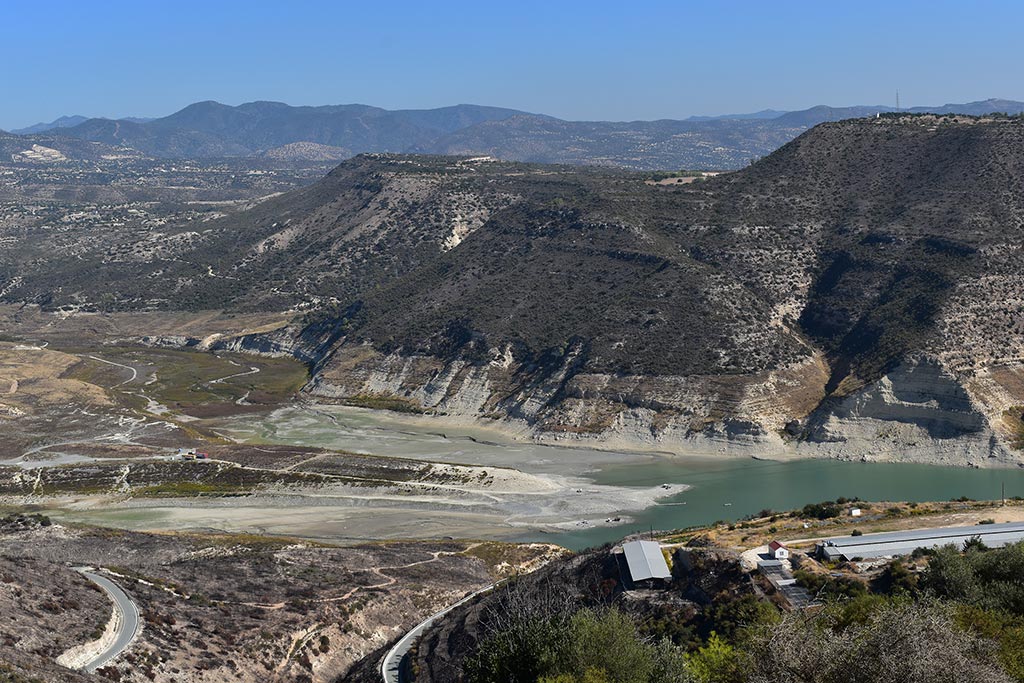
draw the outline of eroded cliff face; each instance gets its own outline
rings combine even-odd
[[[825,396],[830,370],[822,355],[762,375],[683,377],[617,376],[573,371],[579,356],[571,348],[560,362],[545,368],[516,364],[498,352],[490,362],[476,364],[461,360],[445,362],[435,357],[380,353],[367,344],[341,345],[305,389],[313,398],[372,406],[388,399],[397,407],[455,422],[483,421],[524,438],[611,448],[656,450],[680,454],[725,454],[761,457],[825,457],[885,462],[910,462],[979,467],[1024,465],[1024,454],[1015,446],[1024,425],[1008,408],[1024,401],[1024,367],[995,369],[959,377],[928,356],[911,358],[886,375],[841,397]]]
[[[1014,451],[999,408],[967,390],[973,383],[969,377],[955,375],[934,359],[910,358],[892,371],[874,382],[820,407],[808,420],[798,450],[847,459],[858,458],[867,461],[901,461],[974,466],[1006,465],[1024,462],[1024,454]]]

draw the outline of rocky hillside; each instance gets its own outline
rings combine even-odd
[[[99,142],[92,142],[57,134],[58,130],[29,135],[17,135],[0,130],[0,164],[9,162],[47,165],[74,160],[96,161],[106,158],[141,158],[142,154],[134,150],[118,149]]]
[[[1016,459],[1013,448],[1020,436],[1022,328],[1018,251],[1024,198],[1016,179],[1024,169],[1024,128],[1020,121],[909,117],[824,124],[743,173],[669,189],[607,179],[599,192],[580,187],[570,205],[519,202],[430,263],[361,298],[359,310],[344,321],[349,334],[320,371],[311,390],[326,397],[381,394],[403,398],[415,408],[517,421],[554,438],[598,438],[614,444],[685,450],[751,444],[755,451],[808,451],[848,457],[959,462]]]
[[[562,554],[558,548],[536,544],[517,546],[499,543],[401,542],[340,547],[266,535],[135,533],[80,525],[64,526],[40,515],[11,514],[0,518],[0,681],[7,683],[78,683],[102,681],[129,683],[328,682],[345,680],[354,663],[376,651],[433,612],[467,592],[486,586],[511,571],[528,571]],[[71,568],[87,563],[129,593],[141,613],[142,626],[127,651],[92,675],[59,666],[79,664],[73,656],[100,637],[112,615],[110,598]]]
[[[263,202],[251,210],[163,235],[160,251],[139,240],[82,256],[54,287],[57,267],[47,263],[20,271],[5,300],[124,308],[304,308],[310,312],[289,334],[232,341],[237,348],[299,352],[315,364],[309,392],[322,398],[385,404],[462,419],[484,419],[550,439],[574,439],[678,451],[731,450],[975,464],[1016,461],[1024,427],[1024,306],[1019,248],[1024,221],[1024,120],[921,115],[862,119],[820,125],[748,169],[698,182],[663,185],[626,171],[527,165],[469,158],[368,155],[345,162],[317,185]]]
[[[398,398],[414,409],[515,422],[549,438],[596,439],[616,445],[704,451],[711,449],[813,453],[845,457],[975,463],[1016,460],[1023,403],[1021,270],[1016,257],[1022,225],[1022,192],[1016,180],[1024,169],[1024,125],[1018,120],[906,117],[861,120],[820,126],[748,170],[696,184],[654,188],[633,177],[573,180],[555,202],[532,195],[501,211],[450,250],[362,296],[332,323],[341,341],[320,367],[310,391],[344,399],[372,394]]]

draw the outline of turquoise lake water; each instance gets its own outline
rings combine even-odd
[[[777,462],[748,459],[700,460],[663,460],[637,465],[611,465],[589,475],[595,482],[645,487],[666,482],[686,483],[693,488],[661,501],[659,505],[631,515],[637,520],[627,528],[595,528],[552,535],[531,534],[523,540],[551,539],[570,548],[582,548],[621,538],[625,533],[652,528],[666,530],[716,522],[737,520],[765,509],[787,510],[801,507],[805,504],[844,497],[878,501],[922,501],[949,500],[963,496],[979,500],[1000,498],[1003,485],[1007,497],[1024,496],[1024,470],[955,468],[907,464],[892,464],[809,460]]]
[[[636,520],[626,525],[584,528],[554,533],[527,531],[517,540],[554,542],[576,549],[615,540],[640,529],[670,530],[722,520],[732,522],[765,509],[790,510],[811,503],[843,497],[877,501],[892,500],[921,501],[948,500],[965,496],[974,499],[999,499],[1003,485],[1007,497],[1024,496],[1024,469],[976,469],[915,465],[810,460],[772,461],[735,457],[683,458],[579,448],[567,448],[512,440],[491,430],[426,424],[398,415],[352,408],[295,406],[258,416],[243,416],[227,419],[217,427],[237,439],[254,443],[285,443],[445,462],[513,467],[529,473],[582,476],[602,485],[648,488],[667,483],[692,487],[644,510],[621,510],[621,514]]]

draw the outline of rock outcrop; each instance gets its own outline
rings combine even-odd
[[[315,399],[360,404],[369,399],[391,399],[401,408],[457,422],[481,420],[522,437],[600,447],[655,450],[684,454],[727,454],[772,457],[792,456],[979,466],[1024,464],[1024,455],[1014,448],[1002,411],[968,392],[976,382],[964,382],[930,358],[909,359],[891,372],[842,398],[825,396],[828,368],[820,356],[757,378],[616,376],[580,373],[570,376],[572,356],[550,374],[531,374],[528,368],[491,363],[476,365],[460,359],[446,363],[429,356],[382,355],[366,344],[351,348],[342,346],[305,389]]]

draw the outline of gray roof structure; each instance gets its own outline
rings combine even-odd
[[[637,540],[623,544],[623,550],[631,578],[635,582],[654,578],[663,579],[671,578],[671,574],[658,542]]]
[[[1000,547],[1010,544],[1024,541],[1024,523],[988,524],[963,527],[955,527],[838,537],[826,540],[818,545],[818,551],[826,560],[862,558],[867,559],[907,555],[920,548],[934,548],[950,545],[962,548],[967,541],[977,536],[988,547]]]

